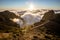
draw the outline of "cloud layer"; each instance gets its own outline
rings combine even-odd
[[[29,12],[27,12],[20,17],[23,18],[25,22],[26,25],[31,25],[35,23],[40,21],[41,19],[41,17],[38,13],[36,14]]]
[[[40,22],[41,19],[42,19],[42,17],[44,16],[44,14],[46,11],[43,11],[43,12],[37,12],[37,13],[34,13],[29,11],[25,12],[23,15],[20,15],[20,16],[22,19],[14,19],[13,21],[14,21],[21,26],[20,27],[25,26],[25,25],[33,25],[34,23],[36,23],[36,22]],[[17,14],[19,15],[18,13]],[[23,20],[22,20],[23,19]]]

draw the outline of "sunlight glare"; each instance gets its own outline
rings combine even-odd
[[[31,3],[29,6],[28,10],[32,11],[33,9],[34,11],[34,5]]]
[[[9,20],[12,20],[14,22],[18,22],[20,20],[16,18],[12,19]]]

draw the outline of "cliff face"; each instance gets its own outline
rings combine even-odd
[[[60,36],[60,30],[59,32],[60,28],[60,20],[59,16],[60,18],[60,13],[56,14],[55,14],[53,10],[48,11],[50,12],[45,13],[44,17],[43,17],[41,22],[44,21],[48,21],[48,20],[50,21],[42,26],[45,26],[46,27],[48,32],[54,33],[56,35]]]
[[[18,18],[18,16],[17,16],[13,13],[8,11],[0,12],[0,30],[6,29],[7,30],[7,29],[10,29],[11,27],[18,27],[19,25],[10,20],[10,17],[12,20],[13,18]],[[6,28],[8,28],[6,29]]]
[[[12,12],[10,12],[7,10],[6,11],[0,12],[0,40],[18,40],[19,39],[19,36],[20,34],[19,33],[20,33],[20,26],[16,23],[9,19],[20,18]],[[5,36],[5,35],[7,35]],[[10,35],[11,34],[11,35]],[[3,37],[2,37],[3,36]],[[7,36],[7,37],[6,37]]]
[[[34,24],[34,28],[26,33],[25,36],[27,40],[29,39],[30,40],[60,40],[60,17],[59,19],[60,15],[60,14],[55,14],[53,10],[51,10],[47,12],[44,14],[44,16],[40,22]],[[40,25],[40,26],[39,27],[39,25]]]
[[[43,21],[48,20],[54,19],[55,15],[54,11],[53,10],[49,10],[51,11],[46,12],[43,17],[42,20],[45,20]]]
[[[57,35],[60,35],[60,31],[59,33],[60,27],[60,20],[59,16],[60,18],[60,13],[56,14],[55,14],[53,10],[48,11],[50,12],[45,13],[44,17],[41,19],[44,21],[48,21],[49,19],[49,22],[43,25],[50,31],[48,32],[51,32]]]

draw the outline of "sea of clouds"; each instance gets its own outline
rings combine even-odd
[[[22,16],[21,14],[20,17],[24,20],[18,19],[16,19],[16,18],[12,20],[21,26],[20,27],[27,25],[33,25],[35,23],[40,22],[40,21],[44,15],[45,12],[46,12],[48,11],[40,12],[35,13],[29,11],[25,12]],[[19,14],[20,13],[15,12],[14,12],[17,16],[17,13],[19,17]]]

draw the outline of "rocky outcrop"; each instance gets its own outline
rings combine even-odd
[[[54,18],[55,16],[55,14],[53,10],[49,10],[49,11],[45,13],[42,19],[42,20],[46,21],[44,20],[50,20]]]
[[[53,10],[51,10],[47,12],[44,14],[44,16],[40,22],[34,24],[34,28],[26,33],[25,36],[27,40],[29,39],[30,40],[60,40],[60,17],[59,19],[60,15],[60,14],[55,14]],[[41,26],[39,26],[40,24]],[[48,21],[50,22],[47,22]],[[42,24],[43,25],[41,25],[41,24]]]
[[[55,18],[51,20],[50,21],[50,22],[45,25],[47,29],[51,32],[52,32],[57,35],[60,36],[60,17],[59,19],[60,15],[60,12],[59,14],[55,14]]]
[[[0,40],[18,40],[19,39],[19,35],[21,35],[21,34],[19,34],[20,33],[20,26],[16,23],[9,19],[20,18],[14,14],[13,12],[10,12],[7,10],[6,11],[0,12],[0,33],[1,33],[0,37],[2,37],[2,38],[0,38]],[[9,36],[11,38],[5,37],[5,35],[4,34],[7,33],[6,36],[8,36],[7,34],[11,33],[12,35]],[[3,35],[2,34],[3,34]],[[3,36],[3,37],[2,36]]]
[[[17,16],[14,13],[8,11],[0,12],[0,30],[6,29],[7,30],[7,29],[10,29],[11,27],[18,27],[19,25],[18,24],[10,20],[10,17],[12,20],[13,18],[20,18]],[[6,28],[8,28],[6,29]]]
[[[47,28],[48,32],[54,33],[55,34],[59,36],[60,34],[60,17],[59,19],[60,16],[60,12],[59,14],[55,14],[53,10],[48,11],[50,12],[45,13],[43,18],[42,19],[40,23],[37,23],[40,24],[42,23],[43,25],[43,23],[48,21],[48,20],[50,21],[42,26],[45,26]]]

